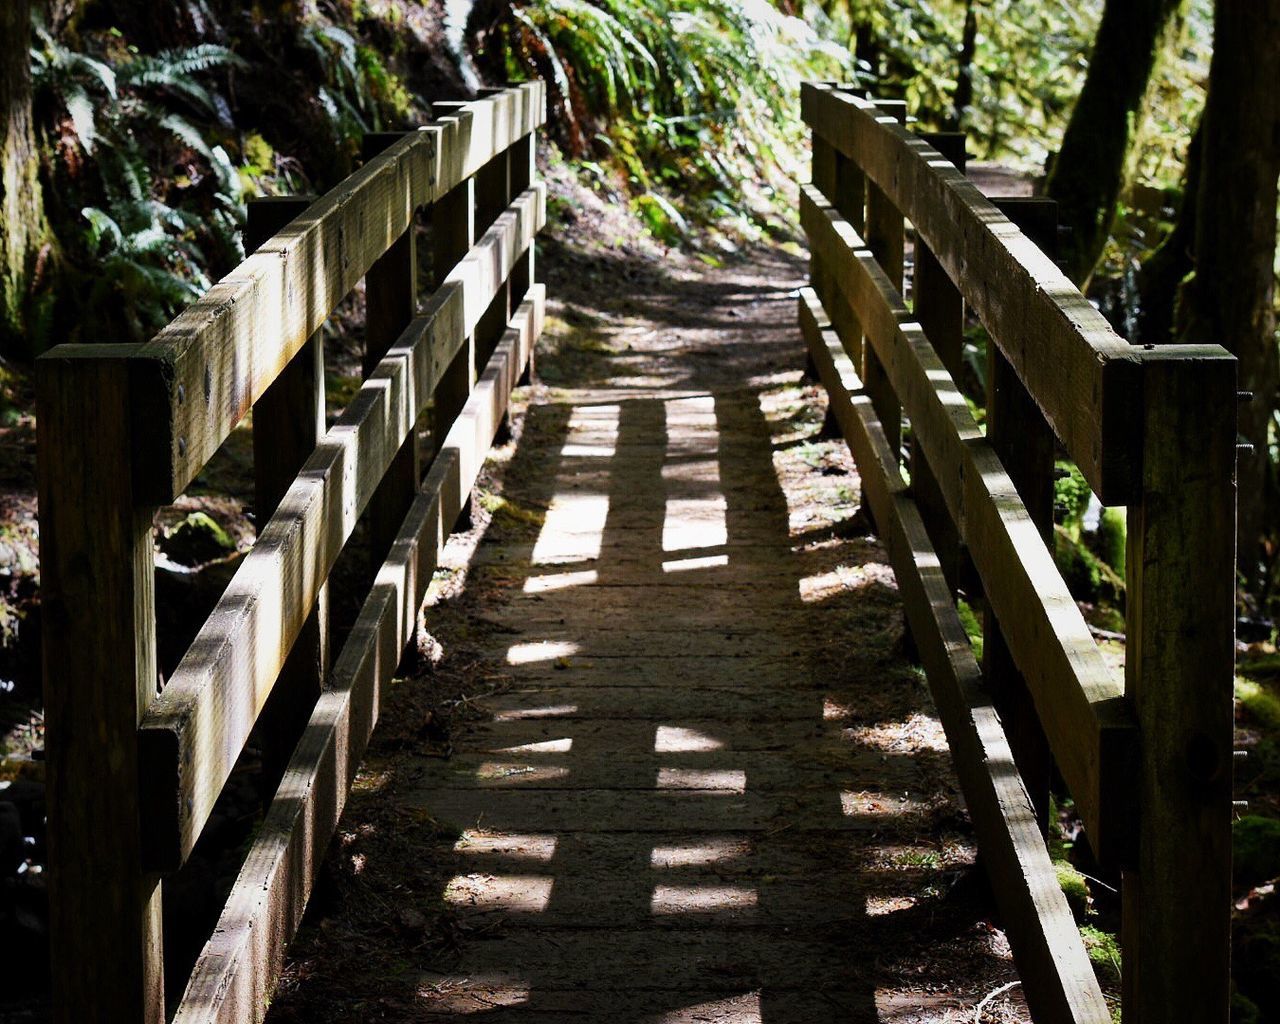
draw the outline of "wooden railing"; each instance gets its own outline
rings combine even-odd
[[[418,131],[367,137],[365,166],[319,200],[277,200],[251,206],[245,243],[257,251],[147,344],[59,346],[39,360],[37,375],[54,1020],[157,1024],[166,1018],[161,906],[167,878],[185,863],[255,726],[278,790],[176,1010],[176,1021],[260,1021],[378,713],[379,698],[408,644],[440,548],[460,514],[543,323],[544,292],[533,280],[533,239],[544,223],[545,191],[534,179],[534,132],[544,122],[545,89],[533,83],[432,109],[436,119]],[[258,538],[175,671],[157,694],[153,521],[158,509],[177,500],[252,409]],[[321,326],[363,277],[366,283],[367,325],[363,387],[326,431]],[[357,620],[331,666],[328,655],[326,580],[364,511],[377,575]],[[420,305],[417,293],[416,228],[425,209],[435,289]],[[417,422],[431,408],[430,448],[420,451]]]
[[[864,500],[888,545],[915,644],[923,661],[1035,1020],[1108,1023],[1110,1015],[1052,867],[1044,838],[1052,763],[1070,791],[1096,857],[1122,875],[1123,1018],[1126,1024],[1226,1021],[1229,981],[1236,400],[1234,359],[1219,347],[1131,346],[1121,339],[1011,216],[1052,244],[1042,203],[993,204],[954,165],[963,162],[963,136],[916,136],[904,128],[905,105],[870,101],[836,85],[806,85],[801,102],[813,143],[813,184],[802,187],[801,215],[812,253],[812,287],[803,291],[798,312],[809,351],[862,475]],[[1052,548],[1054,452],[1060,444],[1106,506],[1127,506],[1127,646],[1123,683],[1114,677],[1055,565]],[[966,305],[992,338],[985,432],[957,388]],[[985,601],[984,664],[978,665],[953,603],[957,587]],[[904,301],[904,229],[914,228],[913,303]],[[911,423],[910,465],[902,466],[902,415]]]

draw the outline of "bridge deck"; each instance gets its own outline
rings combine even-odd
[[[340,834],[336,899],[319,901],[272,1019],[338,1019],[375,1004],[389,1020],[574,1020],[787,1022],[946,1020],[1015,975],[971,872],[971,842],[924,686],[900,655],[901,614],[880,546],[850,526],[857,480],[846,452],[820,441],[798,377],[803,358],[790,297],[803,268],[787,262],[745,265],[704,278],[663,277],[636,284],[639,303],[591,313],[560,307],[536,392],[509,462],[495,473],[505,504],[456,557],[469,566],[460,592],[428,610],[427,623],[446,653],[433,685],[457,685],[448,743],[415,703],[432,679],[399,686]],[[590,283],[567,274],[551,291],[587,302]]]

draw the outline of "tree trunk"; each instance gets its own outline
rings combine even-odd
[[[957,80],[954,96],[954,116],[949,126],[951,131],[962,131],[967,110],[971,106],[973,97],[973,65],[976,53],[977,29],[977,21],[975,0],[966,0],[961,45],[958,54],[958,67]]]
[[[1238,564],[1248,588],[1259,583],[1259,545],[1265,531],[1276,531],[1276,523],[1265,518],[1268,471],[1267,427],[1280,402],[1280,363],[1277,356],[1275,290],[1277,180],[1280,175],[1280,93],[1276,77],[1280,61],[1280,0],[1217,0],[1215,7],[1215,40],[1203,128],[1204,136],[1194,252],[1195,272],[1181,297],[1188,318],[1179,340],[1191,343],[1219,343],[1231,350],[1239,359],[1239,387],[1255,396],[1239,408],[1239,432],[1254,448],[1238,458]]]
[[[0,111],[5,112],[0,137],[0,351],[7,355],[30,356],[31,340],[29,334],[32,283],[42,250],[49,240],[39,179],[39,160],[33,131],[29,48],[31,37],[29,0],[5,0],[0,5]]]
[[[1071,228],[1062,251],[1068,275],[1079,284],[1087,282],[1105,246],[1124,181],[1133,132],[1164,35],[1182,0],[1107,0],[1084,83],[1047,182],[1047,194],[1058,202],[1062,223]]]
[[[1172,341],[1176,319],[1175,310],[1181,284],[1193,269],[1193,251],[1195,243],[1203,144],[1203,117],[1189,143],[1183,179],[1183,189],[1172,230],[1157,249],[1144,261],[1137,275],[1139,309],[1136,324],[1136,336],[1129,340],[1141,344],[1164,344]]]

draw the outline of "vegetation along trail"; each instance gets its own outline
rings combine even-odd
[[[775,249],[715,270],[632,255],[588,257],[558,249],[550,255],[550,293],[559,296],[517,441],[507,446],[477,504],[475,529],[457,539],[425,613],[433,665],[396,686],[270,1019],[345,1020],[377,1009],[380,1019],[787,1021],[947,1019],[1016,976],[972,866],[972,841],[922,679],[901,654],[901,610],[880,543],[865,532],[854,465],[842,445],[819,439],[822,404],[804,381],[793,306],[804,263]]]

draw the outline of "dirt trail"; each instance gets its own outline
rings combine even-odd
[[[479,501],[482,523],[458,542],[424,619],[438,644],[432,670],[396,685],[271,1020],[804,1022],[972,1020],[975,1003],[1015,974],[975,872],[969,831],[920,675],[901,657],[901,613],[882,549],[860,526],[856,473],[842,445],[818,439],[822,408],[815,390],[802,384],[793,292],[805,270],[800,260],[771,251],[713,270],[632,258],[586,259],[553,249],[548,262],[555,312],[517,440],[503,449]],[[986,1020],[1020,1019],[1016,1005],[997,1000]]]

